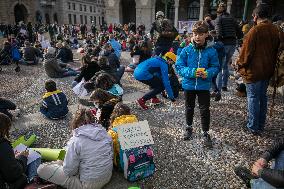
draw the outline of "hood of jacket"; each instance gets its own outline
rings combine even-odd
[[[106,131],[101,125],[93,123],[94,124],[88,124],[81,126],[73,131],[73,136],[78,137],[83,137],[88,138],[94,141],[99,141],[104,140],[106,135]]]
[[[138,120],[136,116],[134,115],[123,115],[121,116],[120,116],[114,119],[113,124],[112,122],[112,127],[116,127],[116,126],[129,123],[138,122]]]

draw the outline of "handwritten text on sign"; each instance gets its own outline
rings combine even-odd
[[[134,148],[147,145],[154,144],[154,143],[149,126],[147,121],[142,121],[138,122],[121,125],[118,128],[117,126],[118,132],[118,136],[122,150]]]

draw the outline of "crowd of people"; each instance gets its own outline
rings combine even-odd
[[[8,111],[16,109],[16,105],[5,98],[0,98],[0,143],[1,154],[5,151],[0,157],[0,188],[21,188],[31,182],[35,182],[37,177],[48,181],[66,188],[101,188],[110,181],[113,167],[113,156],[117,156],[119,152],[113,142],[111,135],[112,127],[117,127],[117,120],[126,115],[133,118],[129,107],[122,103],[123,85],[121,78],[125,72],[133,73],[133,78],[142,83],[149,86],[149,91],[137,100],[137,105],[144,110],[150,109],[148,102],[153,106],[162,103],[157,95],[161,95],[175,104],[180,91],[184,91],[186,123],[184,134],[184,140],[190,140],[194,129],[193,123],[195,102],[197,96],[200,111],[203,141],[206,148],[213,148],[212,140],[209,134],[210,124],[210,98],[214,97],[215,102],[221,100],[221,93],[228,91],[228,79],[230,75],[230,65],[234,65],[237,81],[241,80],[239,90],[247,95],[248,105],[248,119],[244,127],[245,131],[254,135],[261,135],[265,127],[267,110],[267,90],[270,77],[273,75],[278,51],[282,44],[283,31],[269,20],[270,16],[270,8],[264,4],[257,5],[253,13],[253,20],[255,24],[249,31],[245,30],[248,26],[244,25],[243,29],[226,10],[226,4],[220,3],[217,12],[217,18],[213,21],[211,15],[206,15],[203,21],[197,21],[192,28],[192,33],[179,34],[170,20],[166,19],[163,12],[159,11],[156,15],[156,21],[152,24],[150,33],[146,35],[144,24],[136,28],[135,24],[123,25],[110,25],[99,30],[92,26],[89,33],[85,25],[78,26],[58,25],[35,26],[22,24],[16,27],[0,25],[0,31],[7,38],[0,53],[1,64],[10,64],[14,62],[25,65],[36,65],[43,61],[44,68],[48,77],[57,78],[75,76],[74,81],[70,84],[77,95],[81,98],[80,102],[90,109],[79,109],[73,117],[71,127],[73,135],[67,143],[67,151],[64,161],[40,164],[40,160],[27,166],[27,151],[15,155],[10,145],[9,136],[13,115]],[[249,186],[249,180],[254,178],[252,188],[260,188],[265,186],[274,187],[284,187],[284,179],[283,142],[278,142],[269,150],[253,165],[252,172],[239,166],[235,171]],[[63,119],[68,113],[68,97],[64,93],[64,89],[58,89],[54,80],[48,80],[45,84],[46,92],[43,97],[40,112],[49,119]],[[81,66],[78,70],[72,67],[74,48],[82,54]],[[120,59],[122,51],[129,51],[132,59],[128,66],[121,65]],[[244,40],[236,63],[231,62],[239,40]],[[268,162],[273,158],[278,158],[274,168],[268,168]],[[46,38],[45,32],[49,33],[50,38]]]

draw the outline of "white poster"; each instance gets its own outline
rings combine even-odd
[[[188,33],[192,33],[192,26],[198,21],[179,21],[178,24],[178,29],[179,33],[184,33],[185,29]]]
[[[122,150],[134,148],[143,146],[148,145],[154,144],[154,143],[149,126],[147,121],[142,121],[138,122],[121,125],[118,128],[117,126],[118,132],[118,136]]]

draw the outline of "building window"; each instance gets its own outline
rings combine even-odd
[[[99,25],[101,25],[101,22],[100,15],[98,19],[99,19]]]
[[[80,15],[80,23],[83,24],[83,15]]]
[[[94,7],[94,13],[96,13],[96,7]]]
[[[85,16],[85,24],[88,24],[87,20],[87,16]]]
[[[90,12],[92,12],[92,6],[88,7],[90,8]]]
[[[90,16],[90,23],[94,22],[93,21],[93,16]]]
[[[200,6],[199,2],[195,1],[193,1],[193,2],[189,4],[188,9],[188,16],[187,14],[188,19],[195,19],[193,20],[199,19],[200,10]]]
[[[76,10],[76,6],[74,2],[73,4],[72,2],[73,10]]]
[[[68,2],[68,7],[69,11],[71,8],[71,4],[72,3]]]
[[[70,14],[68,14],[69,24],[72,24],[72,15]]]
[[[77,21],[75,13],[73,16],[74,20],[74,24],[77,24]]]
[[[78,10],[82,11],[82,4],[80,4],[80,9]]]
[[[94,16],[94,23],[96,26],[96,16]]]
[[[104,17],[102,15],[101,20],[102,18],[102,24],[104,24]]]
[[[86,5],[84,5],[84,10],[86,13],[87,10]]]

